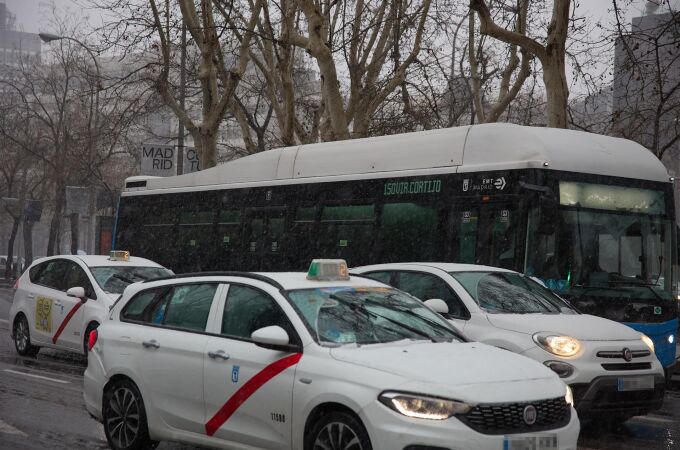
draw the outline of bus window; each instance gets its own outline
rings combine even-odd
[[[285,209],[281,208],[273,209],[247,209],[244,227],[244,264],[242,268],[247,271],[270,270],[281,267],[284,253],[283,249],[285,225]]]
[[[474,264],[476,261],[477,236],[478,226],[478,212],[474,209],[464,211],[460,212],[458,218],[459,222],[458,245],[458,258],[455,258],[456,262]]]
[[[320,256],[326,258],[343,258],[351,265],[359,265],[371,262],[370,253],[373,246],[373,230],[375,219],[375,209],[373,204],[358,204],[360,205],[324,206],[322,210],[320,234],[318,235]]]
[[[410,203],[390,203],[383,205],[379,239],[382,245],[382,255],[379,262],[424,261],[431,261],[443,258],[441,240],[441,232],[439,224],[439,211],[434,205],[422,205]]]
[[[240,237],[241,231],[241,211],[238,209],[227,209],[219,211],[216,237],[218,250],[214,268],[220,270],[234,270],[240,267],[239,253],[241,241]]]
[[[178,265],[175,269],[178,273],[195,272],[206,270],[211,267],[215,258],[215,251],[213,243],[213,227],[215,215],[215,211],[211,210],[195,211],[184,211],[179,214],[179,245],[180,257],[178,260]]]
[[[317,254],[317,240],[313,238],[319,234],[316,231],[317,224],[316,219],[318,208],[315,206],[303,206],[296,207],[290,233],[291,247],[296,251],[288,253],[288,263],[291,270],[305,270],[311,261]]]

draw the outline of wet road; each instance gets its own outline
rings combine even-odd
[[[82,377],[86,364],[85,358],[71,353],[42,349],[36,359],[19,357],[16,353],[9,335],[8,315],[12,297],[12,290],[0,287],[0,448],[4,450],[71,449],[108,449],[101,425],[89,417],[84,407],[82,397]],[[632,419],[617,430],[583,429],[579,442],[579,450],[601,449],[634,450],[640,449],[663,450],[680,449],[680,390],[668,392],[663,409],[652,415]],[[195,448],[176,444],[162,443],[158,449],[191,449]]]

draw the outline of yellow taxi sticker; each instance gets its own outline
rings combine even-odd
[[[44,297],[37,297],[36,305],[35,324],[36,329],[47,333],[51,333],[52,323],[52,299]]]

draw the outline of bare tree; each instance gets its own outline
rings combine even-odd
[[[470,0],[470,8],[476,12],[479,18],[481,33],[512,45],[516,45],[523,51],[536,57],[541,63],[546,91],[547,109],[547,123],[549,127],[566,128],[568,123],[567,112],[567,105],[569,93],[566,72],[566,42],[568,37],[571,0],[554,0],[551,19],[546,31],[545,43],[514,30],[507,29],[498,25],[494,20],[490,9],[485,0]],[[521,10],[521,4],[530,0],[523,0],[519,2]]]

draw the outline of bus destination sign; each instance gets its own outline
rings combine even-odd
[[[384,184],[384,196],[415,194],[424,194],[437,193],[441,192],[442,182],[441,180],[423,180],[425,181],[395,182],[388,182]]]

